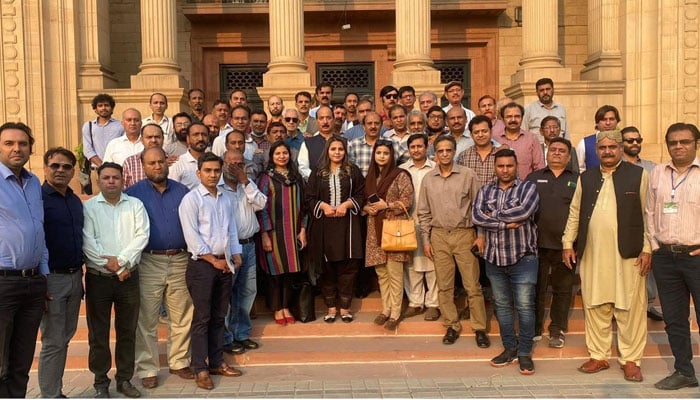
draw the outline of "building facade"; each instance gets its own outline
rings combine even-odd
[[[567,106],[569,129],[575,142],[594,130],[594,111],[603,104],[615,104],[622,112],[622,125],[636,125],[645,137],[644,156],[659,162],[665,155],[661,145],[666,127],[677,120],[697,124],[700,111],[698,72],[700,13],[697,0],[249,0],[3,0],[0,4],[0,60],[3,72],[0,78],[0,113],[3,121],[23,121],[33,128],[37,141],[29,166],[36,172],[41,172],[41,156],[48,147],[60,145],[73,149],[79,144],[81,123],[95,117],[89,102],[96,93],[110,92],[117,100],[116,117],[127,107],[137,107],[147,116],[149,94],[158,90],[169,97],[168,116],[186,108],[186,91],[194,86],[206,90],[208,106],[217,98],[226,98],[233,88],[245,89],[254,104],[261,104],[272,94],[279,95],[290,105],[297,90],[310,90],[322,80],[333,83],[338,100],[348,90],[376,96],[383,85],[413,85],[417,91],[433,90],[440,95],[445,82],[461,79],[465,86],[464,104],[474,110],[478,98],[487,93],[498,99],[507,96],[524,105],[536,99],[534,81],[545,76],[555,81],[555,100]]]

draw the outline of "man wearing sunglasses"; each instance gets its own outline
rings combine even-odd
[[[382,109],[378,113],[381,118],[383,127],[387,129],[392,129],[393,125],[389,114],[389,110],[398,102],[399,94],[398,89],[393,86],[389,85],[383,87],[380,91],[380,95],[382,103]]]
[[[636,127],[632,126],[624,127],[621,132],[623,140],[623,160],[641,167],[650,174],[656,165],[653,161],[641,159],[639,155],[642,148],[641,144],[643,140],[639,131]],[[647,307],[647,317],[655,321],[663,321],[662,313],[653,306],[658,293],[656,283],[653,274],[647,274],[646,279],[646,286],[648,306]]]

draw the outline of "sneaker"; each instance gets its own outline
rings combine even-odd
[[[535,369],[533,360],[532,360],[531,356],[518,356],[518,360],[520,372],[523,375],[531,375],[535,373]]]
[[[563,334],[562,333],[558,333],[556,334],[550,335],[549,342],[549,347],[554,348],[563,348],[565,343],[565,338]]]
[[[502,353],[490,360],[490,365],[494,367],[503,367],[514,362],[517,358],[517,349],[505,349]]]

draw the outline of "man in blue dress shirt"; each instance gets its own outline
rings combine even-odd
[[[0,211],[0,290],[0,398],[25,398],[29,378],[28,374],[33,360],[38,330],[44,310],[47,288],[45,275],[49,274],[48,257],[43,226],[44,214],[40,183],[37,177],[24,168],[30,156],[34,140],[29,127],[22,123],[9,122],[0,126]]]

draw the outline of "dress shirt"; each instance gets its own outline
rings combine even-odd
[[[508,145],[517,154],[517,160],[518,178],[523,181],[530,173],[545,167],[543,151],[539,140],[530,132],[521,129],[519,135],[516,140],[512,140],[507,137],[505,133],[501,135],[494,137],[499,143]]]
[[[652,249],[657,251],[660,243],[671,245],[700,245],[700,224],[698,224],[698,216],[700,216],[700,158],[696,157],[693,163],[682,176],[671,162],[660,164],[655,167],[650,175],[646,209],[649,233],[651,238]],[[664,213],[664,205],[672,202],[677,203],[677,213]],[[672,184],[676,186],[675,196],[671,196]]]
[[[432,228],[439,228],[447,230],[452,230],[458,228],[468,228],[473,227],[471,211],[473,203],[480,185],[474,172],[470,169],[457,164],[453,164],[452,171],[447,177],[443,177],[438,166],[426,174],[421,184],[418,205],[418,217],[420,224],[423,243],[430,244],[430,234]]]
[[[553,116],[558,118],[561,126],[562,137],[569,139],[570,135],[567,129],[566,116],[566,111],[564,106],[560,103],[552,102],[552,108],[550,109],[546,108],[544,104],[538,100],[529,104],[525,107],[524,114],[522,119],[521,128],[531,132],[537,137],[542,137],[539,133],[542,119],[548,116]]]
[[[290,146],[291,149],[295,149],[299,151],[304,143],[304,138],[303,133],[299,130],[297,130],[297,134],[295,136],[291,137],[292,136],[287,136],[285,140],[286,144]]]
[[[202,255],[211,254],[216,256],[224,255],[231,271],[235,271],[230,257],[235,254],[242,254],[242,247],[238,240],[237,229],[233,211],[233,206],[228,197],[218,190],[214,197],[206,188],[200,184],[183,198],[179,208],[179,215],[188,249],[193,260],[198,260]]]
[[[499,119],[495,119],[491,121],[492,123],[491,134],[492,132],[492,137],[495,136],[503,134],[505,131],[505,123],[501,120]]]
[[[176,139],[173,132],[174,131],[173,126],[172,120],[168,117],[164,115],[160,122],[156,122],[152,115],[147,117],[142,120],[142,126],[149,124],[156,124],[160,126],[163,132],[164,136],[164,145],[166,145],[174,142]]]
[[[465,166],[474,170],[481,185],[483,185],[494,181],[496,177],[494,163],[495,165],[495,154],[499,149],[493,145],[491,151],[483,161],[478,153],[476,146],[471,146],[461,153],[459,155],[457,161],[458,164]]]
[[[237,232],[239,240],[252,238],[260,229],[259,223],[255,213],[261,210],[265,207],[268,198],[259,190],[255,183],[251,180],[245,186],[239,182],[235,190],[223,181],[223,177],[218,186],[219,191],[228,196],[233,206],[234,216],[236,222]]]
[[[352,121],[348,119],[346,119],[343,123],[341,127],[341,134],[342,134],[354,127],[357,123],[356,121]]]
[[[587,135],[582,138],[576,146],[575,151],[577,155],[579,167],[579,173],[583,173],[587,169],[586,164],[586,150],[585,139],[590,136],[596,136],[600,132],[596,130],[592,135]],[[597,153],[596,156],[597,159]]]
[[[105,125],[99,125],[97,119],[87,122],[83,125],[82,132],[83,154],[88,160],[95,156],[104,159],[106,149],[109,142],[114,139],[124,135],[124,130],[121,121],[111,118]]]
[[[117,257],[118,265],[123,268],[134,269],[140,260],[141,253],[148,243],[150,228],[149,219],[143,204],[140,200],[123,193],[118,203],[113,205],[105,200],[102,193],[85,202],[84,207],[85,221],[83,231],[83,249],[86,266],[106,274],[113,274],[104,268],[107,263],[106,259],[100,257],[104,255]]]
[[[643,168],[647,173],[651,173],[652,171],[656,165],[657,164],[652,161],[639,158],[638,155],[634,164]],[[627,161],[624,159],[623,157],[623,161]]]
[[[383,133],[382,136],[384,138],[390,140],[395,143],[395,150],[398,145],[398,153],[395,153],[395,159],[398,164],[402,163],[408,160],[410,157],[408,153],[408,140],[411,135],[410,133],[406,132],[403,137],[399,137],[396,133],[394,128]]]
[[[343,133],[343,136],[348,142],[352,140],[360,137],[364,137],[365,133],[364,128],[362,124],[357,124]]]
[[[212,152],[218,156],[223,158],[223,154],[225,153],[226,149],[226,135],[220,135],[213,140],[212,148]],[[244,158],[251,160],[257,149],[257,145],[251,139],[245,138]]]
[[[49,274],[48,259],[48,253],[45,241],[44,224],[44,212],[41,187],[38,178],[23,168],[19,180],[8,167],[0,162],[0,228],[0,268],[21,270],[39,267],[42,274]]]
[[[374,145],[370,144],[366,141],[366,136],[364,136],[351,140],[348,144],[347,155],[350,162],[358,166],[365,178],[367,175],[372,157],[372,153]],[[400,154],[399,145],[398,141],[392,141],[393,147],[395,155]],[[394,159],[398,161],[398,156]]]
[[[144,148],[143,144],[140,138],[133,142],[125,135],[114,139],[108,143],[103,160],[105,162],[113,162],[122,165],[129,156],[140,153]]]
[[[44,209],[44,225],[46,244],[49,254],[49,269],[62,271],[71,268],[81,268],[83,263],[83,239],[82,234],[84,222],[83,205],[80,199],[73,192],[71,188],[67,187],[65,196],[46,182],[42,186],[42,194]]]
[[[169,178],[185,185],[191,190],[200,184],[200,179],[196,176],[197,166],[197,159],[195,159],[189,151],[179,157],[179,158],[169,169]]]
[[[187,187],[171,179],[167,179],[166,188],[162,193],[146,178],[125,191],[128,195],[141,200],[147,212],[150,225],[150,231],[148,243],[144,250],[161,250],[186,249],[187,245],[183,234],[178,212],[178,208],[183,198],[190,191]]]
[[[562,250],[561,240],[568,218],[570,205],[577,185],[578,173],[573,172],[571,166],[567,166],[558,177],[547,167],[529,174],[527,180],[535,184],[538,191],[540,207],[535,216],[538,234],[538,247],[555,250]]]
[[[463,106],[461,106],[464,111],[466,115],[466,123],[467,127],[471,119],[475,117],[476,115],[473,111]],[[450,109],[451,111],[452,106],[451,104],[446,105],[448,106],[443,107],[443,110],[446,114]]]
[[[486,248],[484,257],[488,262],[497,266],[507,266],[515,264],[527,253],[537,255],[537,228],[534,220],[534,216],[539,204],[539,197],[536,186],[532,182],[517,180],[506,190],[501,189],[497,181],[483,186],[477,194],[473,212],[474,223],[478,229],[478,236],[486,236]],[[507,223],[522,222],[520,227],[512,229],[506,229]]]
[[[130,187],[146,178],[141,159],[142,151],[127,158],[122,165],[123,169],[124,187],[125,189]]]
[[[163,146],[164,151],[166,152],[167,156],[180,156],[188,151],[187,144],[184,142],[176,141],[169,144]]]

